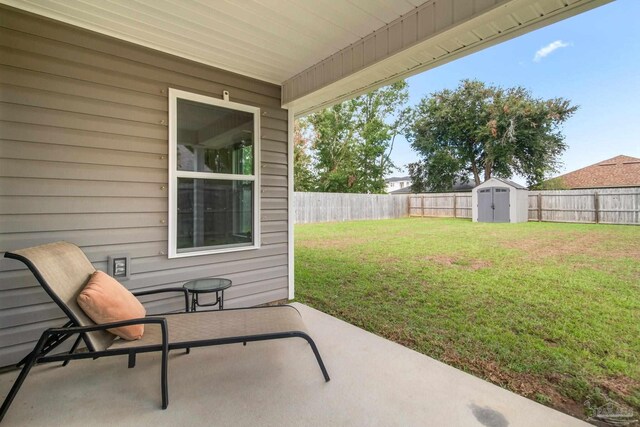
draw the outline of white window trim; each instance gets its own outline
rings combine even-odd
[[[260,108],[175,89],[169,88],[168,102],[169,118],[169,179],[168,188],[169,192],[168,233],[168,258],[179,258],[259,249],[261,242],[260,219],[260,197],[261,191],[260,178],[261,162],[260,158],[261,152],[260,123],[261,114]],[[253,245],[247,246],[230,247],[182,252],[177,252],[177,181],[178,177],[191,178],[211,178],[227,180],[233,180],[254,181],[253,202]],[[200,172],[177,171],[177,102],[179,98],[246,112],[254,113],[254,176]]]

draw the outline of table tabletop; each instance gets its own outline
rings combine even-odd
[[[232,284],[231,280],[223,278],[199,278],[187,282],[182,286],[186,289],[192,292],[211,292],[220,291],[229,288]]]

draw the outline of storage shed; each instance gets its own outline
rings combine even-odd
[[[491,178],[472,190],[472,218],[474,222],[510,222],[512,223],[528,221],[528,190],[524,187],[509,180],[497,178]]]

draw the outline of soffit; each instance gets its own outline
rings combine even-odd
[[[607,3],[612,0],[450,0],[446,2],[439,0],[430,0],[400,18],[361,40],[345,48],[283,83],[282,103],[299,115],[305,114],[353,97],[397,80],[411,76],[496,44]]]
[[[291,0],[100,0],[0,0],[1,3],[80,27],[202,63],[269,82],[279,84],[345,47],[391,22],[421,4],[422,0]]]

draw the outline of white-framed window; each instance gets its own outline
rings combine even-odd
[[[169,228],[168,247],[169,258],[173,258],[252,249],[257,249],[260,244],[259,170],[260,160],[260,108],[169,88]]]

